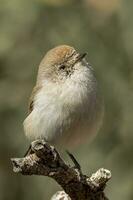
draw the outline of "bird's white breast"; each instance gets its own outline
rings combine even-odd
[[[31,112],[29,116],[25,119],[24,124],[25,133],[29,138],[34,139],[44,138],[48,141],[58,141],[62,137],[66,136],[67,133],[71,138],[71,134],[75,134],[81,126],[87,133],[89,130],[89,125],[90,127],[89,121],[93,112],[95,112],[92,107],[95,107],[94,103],[96,100],[96,82],[91,71],[88,67],[83,66],[80,70],[75,71],[73,75],[63,83],[52,83],[44,80],[44,85],[35,98],[34,107],[33,111]]]

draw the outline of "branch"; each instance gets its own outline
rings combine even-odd
[[[11,159],[13,166],[13,171],[17,173],[20,173],[24,175],[40,175],[47,176],[52,178],[62,187],[65,192],[59,192],[55,194],[52,198],[52,200],[57,200],[61,199],[61,194],[66,196],[66,200],[72,199],[70,200],[107,200],[107,199],[104,193],[104,189],[106,185],[106,183],[111,177],[111,172],[107,170],[102,168],[100,169],[90,177],[87,176],[82,174],[81,170],[77,169],[66,164],[62,159],[59,154],[53,146],[51,146],[43,140],[36,140],[31,143],[31,150],[30,152],[26,157],[22,158],[13,158]]]

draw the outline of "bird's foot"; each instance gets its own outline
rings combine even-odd
[[[31,146],[31,144],[24,155],[24,157],[25,157],[33,153]]]
[[[81,171],[81,167],[77,160],[76,159],[73,155],[74,154],[72,154],[68,151],[66,149],[66,152],[74,164],[74,167],[80,171]]]

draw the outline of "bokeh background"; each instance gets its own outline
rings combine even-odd
[[[80,147],[78,154],[78,159],[82,164],[83,172],[89,175],[100,167],[104,167],[112,170],[112,178],[108,185],[106,192],[109,199],[126,200],[133,200],[133,68],[133,1],[131,0],[29,0],[0,0],[0,133],[0,200],[49,200],[54,193],[61,188],[50,178],[33,176],[26,177],[13,173],[10,158],[23,156],[29,144],[23,133],[23,128],[22,124],[27,112],[27,102],[32,88],[35,83],[38,65],[46,51],[55,46],[61,44],[68,44],[73,46],[81,52],[88,52],[87,59],[94,67],[96,76],[101,86],[105,102],[105,116],[102,128],[95,140],[89,145]]]

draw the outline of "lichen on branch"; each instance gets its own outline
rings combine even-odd
[[[36,140],[31,143],[31,148],[29,152],[25,157],[21,158],[13,158],[11,159],[13,166],[13,171],[16,173],[20,173],[24,175],[40,175],[47,176],[52,178],[61,186],[64,191],[59,192],[52,197],[52,200],[60,200],[61,194],[63,194],[64,198],[62,199],[81,200],[107,200],[107,198],[104,193],[104,189],[108,180],[111,178],[111,173],[109,170],[101,168],[97,172],[93,174],[89,177],[83,174],[81,170],[81,169],[76,168],[66,164],[59,154],[55,148],[47,143],[43,140]]]

